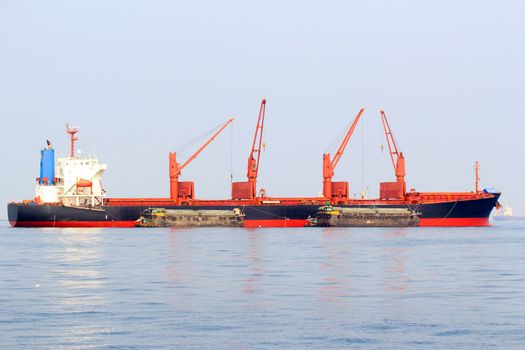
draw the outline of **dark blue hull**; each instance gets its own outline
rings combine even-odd
[[[11,203],[8,207],[8,217],[11,225],[15,227],[132,227],[147,206],[106,206],[95,209],[71,207],[56,205],[30,205]],[[499,193],[492,196],[468,200],[433,203],[427,203],[415,205],[392,205],[388,204],[370,205],[348,205],[345,207],[355,207],[410,208],[421,213],[421,226],[484,226],[489,225],[489,217],[499,197]],[[228,206],[192,206],[193,209],[231,209],[238,207],[242,209],[246,216],[246,227],[265,227],[304,226],[308,217],[315,216],[320,205],[272,205]],[[188,209],[187,206],[172,207],[165,207],[171,209],[181,208]]]

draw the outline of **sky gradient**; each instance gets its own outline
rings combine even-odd
[[[352,195],[368,187],[371,197],[378,194],[378,183],[395,179],[388,155],[380,150],[385,143],[378,115],[381,108],[386,111],[395,136],[406,157],[408,187],[423,191],[461,191],[474,189],[474,161],[481,161],[481,186],[503,190],[502,202],[513,206],[516,213],[521,213],[525,204],[523,180],[525,68],[525,2],[521,1],[243,1],[0,1],[0,83],[1,153],[3,161],[1,203],[32,198],[39,165],[39,151],[49,138],[60,156],[68,153],[65,123],[80,126],[79,147],[84,154],[93,154],[109,166],[103,183],[111,197],[168,196],[168,152],[234,116],[237,120],[184,171],[181,180],[194,180],[198,198],[229,198],[231,173],[236,181],[246,179],[246,163],[261,97],[268,98],[265,134],[266,151],[262,155],[259,183],[272,196],[314,196],[322,191],[322,155],[352,121],[361,107],[366,108],[362,124],[357,128],[333,179],[349,181]]]

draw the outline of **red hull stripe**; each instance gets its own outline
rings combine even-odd
[[[420,226],[425,227],[479,227],[490,226],[490,222],[488,218],[438,218],[434,219],[421,219]],[[248,228],[271,227],[303,227],[307,225],[307,220],[299,220],[246,220],[244,227]]]
[[[11,224],[12,226],[17,227],[77,227],[81,228],[98,227],[135,227],[135,221],[54,221],[18,221],[14,226],[12,222]]]
[[[19,221],[15,223],[11,223],[12,226],[19,227],[83,227],[120,227],[124,228],[135,227],[135,221],[55,221]],[[443,218],[427,219],[429,218],[420,220],[420,226],[425,227],[461,227],[490,226],[489,218]],[[277,227],[303,227],[307,225],[307,220],[299,219],[277,220],[246,220],[244,227],[248,228]]]
[[[12,226],[19,227],[135,227],[135,221],[58,221],[54,222],[50,221],[19,221],[15,224],[11,223]],[[246,220],[244,227],[250,228],[269,227],[304,227],[308,220]]]
[[[307,223],[307,220],[301,219],[273,219],[269,220],[246,220],[244,224],[244,228],[250,228],[271,227],[305,227]]]
[[[477,227],[490,226],[489,218],[430,218],[420,219],[420,226],[423,227]]]

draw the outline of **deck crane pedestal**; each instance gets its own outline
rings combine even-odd
[[[177,157],[176,152],[169,152],[169,166],[170,188],[170,198],[173,202],[173,205],[188,205],[190,201],[194,200],[194,182],[190,181],[180,182],[179,179],[182,170],[190,163],[214,140],[225,128],[233,122],[234,118],[231,118],[225,123],[194,153],[181,165],[177,161]]]
[[[343,204],[348,201],[349,187],[348,182],[333,182],[332,179],[334,175],[335,169],[340,160],[349,141],[354,132],[357,125],[364,111],[363,107],[358,113],[351,126],[345,136],[332,160],[331,159],[330,153],[323,153],[323,196],[325,199],[333,204]]]
[[[406,193],[405,170],[405,159],[403,153],[399,149],[394,138],[385,113],[382,109],[380,114],[385,134],[390,155],[396,178],[396,182],[384,182],[380,183],[380,199],[403,199]]]
[[[244,182],[232,182],[232,200],[250,200],[255,203],[257,200],[256,193],[257,195],[257,179],[260,161],[265,115],[266,99],[262,99],[260,106],[257,123],[254,136],[251,150],[248,158],[247,167],[247,175],[248,181]]]

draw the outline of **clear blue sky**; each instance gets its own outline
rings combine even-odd
[[[525,27],[523,1],[197,1],[0,1],[0,103],[2,164],[0,202],[33,198],[34,178],[38,176],[39,151],[50,138],[58,154],[67,154],[66,121],[80,127],[79,148],[109,165],[104,182],[110,196],[168,196],[167,152],[235,115],[233,134],[229,129],[184,171],[183,179],[195,181],[199,198],[224,198],[230,195],[230,170],[238,181],[244,179],[246,162],[261,97],[268,99],[265,139],[267,147],[262,160],[259,183],[271,195],[316,195],[322,188],[321,157],[362,106],[366,108],[363,124],[352,139],[333,179],[351,181],[351,193],[358,193],[368,186],[371,195],[378,194],[378,181],[394,179],[388,156],[379,152],[384,140],[377,111],[384,107],[399,143],[407,158],[407,185],[423,191],[458,191],[474,189],[474,161],[480,160],[482,185],[503,190],[503,200],[520,212],[525,203],[524,166]]]

